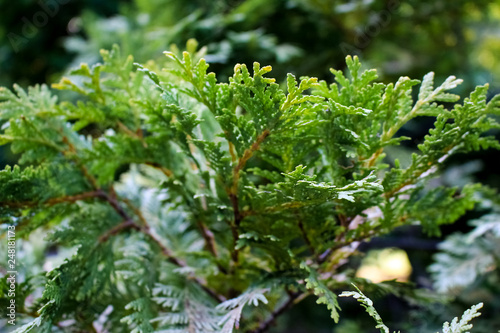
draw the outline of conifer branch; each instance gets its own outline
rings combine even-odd
[[[73,195],[59,197],[48,199],[44,201],[36,201],[38,200],[21,202],[10,201],[6,201],[0,202],[0,207],[19,208],[30,208],[40,206],[53,206],[62,203],[68,203],[95,198],[102,198],[102,191],[99,190],[95,191],[91,191]]]
[[[110,237],[115,235],[126,229],[131,228],[138,230],[142,229],[137,225],[137,224],[130,220],[126,220],[121,223],[108,230],[107,232],[99,237],[99,242],[102,243],[107,241]]]
[[[182,267],[188,267],[187,263],[183,260],[175,257],[170,249],[163,245],[159,238],[152,233],[149,227],[145,227],[140,230],[149,237],[160,249],[162,253],[167,259],[171,263],[177,266]],[[190,278],[192,279],[209,295],[218,302],[222,302],[226,300],[224,296],[218,293],[214,290],[207,286],[207,282],[203,279],[199,277],[194,276]]]
[[[233,223],[230,223],[231,230],[234,242],[234,246],[239,238],[238,228],[243,220],[244,216],[240,211],[239,206],[239,202],[237,193],[238,189],[239,173],[245,166],[247,162],[259,148],[261,143],[269,136],[270,132],[267,128],[260,134],[250,148],[246,149],[233,170],[233,178],[232,187],[228,191],[228,195],[231,202],[232,203],[234,219]],[[234,249],[232,252],[232,258],[234,262],[238,262],[238,250]]]
[[[121,217],[126,221],[130,221],[133,222],[132,218],[128,215],[128,214],[121,206],[117,200],[115,196],[112,196],[105,192],[101,190],[102,195],[103,197],[120,216]]]
[[[330,85],[312,78],[298,79],[288,74],[285,88],[264,75],[272,69],[254,62],[253,76],[245,65],[237,65],[229,83],[219,83],[205,61],[194,59],[193,42],[181,60],[173,53],[168,53],[182,68],[172,72],[181,79],[157,73],[121,57],[118,47],[103,52],[104,64],[91,67],[83,65],[73,73],[84,77],[82,84],[65,79],[55,87],[73,90],[86,100],[59,102],[46,87],[38,86],[25,91],[17,86],[12,92],[0,88],[1,117],[0,145],[13,142],[12,148],[21,154],[27,168],[9,168],[0,171],[0,214],[21,228],[27,223],[28,233],[43,225],[53,229],[52,220],[63,221],[51,238],[55,243],[80,245],[83,250],[49,274],[43,295],[35,304],[45,303],[38,318],[26,327],[57,325],[60,318],[74,319],[64,328],[94,330],[83,316],[75,318],[83,298],[91,308],[105,310],[109,295],[116,296],[111,313],[104,313],[117,331],[177,329],[231,332],[238,328],[244,306],[257,323],[249,323],[249,333],[262,333],[270,329],[277,318],[295,304],[313,293],[329,309],[334,320],[339,320],[337,296],[328,288],[337,276],[344,275],[347,264],[361,243],[414,220],[437,234],[440,225],[454,221],[475,203],[478,186],[466,186],[457,197],[457,189],[442,186],[428,190],[425,183],[440,163],[453,153],[500,147],[498,141],[487,134],[498,126],[491,114],[499,114],[498,97],[487,103],[487,86],[478,87],[465,102],[448,111],[438,102],[455,102],[459,97],[446,92],[460,82],[452,77],[435,90],[431,73],[424,78],[416,104],[412,96],[417,80],[402,78],[395,84],[376,83],[375,70],[362,71],[358,58],[346,58],[349,75],[333,70],[337,83]],[[403,138],[394,138],[405,123],[420,115],[434,116],[437,120],[407,168],[381,164],[385,147],[399,145]],[[115,129],[97,140],[86,139],[79,130],[89,125]],[[113,177],[122,171],[121,166],[133,163],[147,165],[160,171],[144,174],[131,167],[118,182]],[[119,262],[106,249],[125,244],[127,249]],[[78,173],[78,183],[61,175],[61,158],[64,167]],[[255,307],[274,299],[267,316],[261,317]],[[250,171],[248,165],[251,158],[261,152],[262,163]],[[280,287],[305,284],[297,292],[284,295]],[[206,303],[207,295],[224,304],[215,310]],[[247,280],[265,271],[267,276],[258,283]],[[101,218],[111,214],[111,225],[101,226]],[[376,170],[362,179],[356,171]],[[331,223],[332,211],[339,212],[337,223]],[[116,193],[113,186],[119,182],[124,194]],[[260,149],[272,133],[273,142]],[[124,278],[113,279],[114,271],[122,273]],[[157,183],[168,176],[167,187]],[[164,271],[157,260],[171,267]],[[205,118],[207,107],[214,117]],[[49,198],[62,192],[71,195]],[[218,141],[224,136],[228,147]],[[120,288],[122,281],[134,281]],[[308,278],[298,271],[309,271]],[[128,197],[139,200],[137,206]],[[219,228],[222,220],[228,227]],[[132,234],[140,237],[119,237]],[[116,237],[123,241],[111,242]]]
[[[369,159],[365,161],[364,166],[368,168],[373,167],[376,162],[378,158],[383,152],[383,148],[379,148],[378,150],[371,155]]]
[[[118,126],[124,133],[133,138],[136,139],[140,140],[144,148],[147,148],[148,146],[142,135],[142,130],[141,132],[139,128],[137,133],[131,130],[124,124],[120,121],[118,121],[117,124]]]
[[[424,168],[417,169],[417,171],[409,177],[406,181],[399,185],[395,188],[383,194],[383,197],[387,199],[392,197],[402,189],[407,186],[414,184],[419,178],[425,174],[435,166],[437,161],[435,160],[431,160],[427,164],[426,163]],[[449,146],[444,150],[443,155],[444,156],[450,151],[452,150],[454,146]]]
[[[140,210],[140,209],[135,206],[129,199],[121,197],[120,200],[124,202],[134,213],[139,219],[141,222],[143,226],[148,226],[148,224],[144,216]]]
[[[142,215],[138,209],[134,209],[139,219],[143,222],[143,226],[138,226],[128,214],[120,205],[115,197],[103,192],[103,196],[108,202],[115,211],[123,218],[124,218],[124,222],[113,228],[105,234],[102,238],[106,239],[106,234],[115,234],[124,229],[128,227],[137,227],[137,229],[144,233],[160,247],[162,252],[167,258],[170,262],[176,265],[184,268],[187,264],[183,261],[174,257],[172,252],[168,248],[164,246],[158,238],[151,231],[151,229]],[[129,207],[131,204],[129,201],[128,203]]]
[[[201,234],[205,241],[205,246],[208,251],[215,257],[217,258],[218,255],[215,243],[215,240],[213,232],[201,221],[198,221],[197,224]]]
[[[216,260],[218,256],[215,238],[213,233],[201,219],[201,216],[197,218],[197,224],[201,234],[205,242],[205,248],[213,255]],[[203,195],[200,198],[202,208],[205,213],[208,209],[206,199]],[[225,274],[227,274],[227,270],[218,263],[217,264],[219,270]],[[203,184],[200,186],[204,188]]]
[[[229,222],[229,223],[233,240],[233,242],[231,254],[231,258],[234,263],[238,263],[238,254],[239,252],[237,248],[236,249],[237,242],[239,238],[239,233],[236,225],[234,220]],[[235,195],[230,194],[230,198],[232,202],[234,208],[234,205],[237,205],[237,199]],[[237,219],[236,218],[237,214],[235,212],[235,220]]]
[[[186,263],[181,260],[174,257],[172,252],[168,248],[164,246],[161,242],[155,235],[151,233],[151,228],[147,223],[145,219],[138,209],[134,208],[133,209],[138,217],[143,223],[143,225],[139,227],[139,230],[148,236],[152,240],[161,248],[162,252],[167,258],[170,262],[176,265],[181,267],[185,267]],[[121,206],[115,197],[103,192],[103,196],[108,202],[115,211],[125,220],[122,224],[130,226],[137,225],[124,209]],[[132,204],[128,201],[124,201],[130,206]],[[123,230],[125,228],[119,228],[119,230]]]
[[[376,235],[380,228],[378,227],[373,228],[369,233],[360,235],[349,240],[339,241],[335,243],[335,245],[327,249],[322,253],[318,256],[317,263],[321,264],[327,261],[327,260],[335,251],[350,245],[351,244],[355,242],[361,242]]]
[[[298,201],[293,201],[284,203],[274,206],[264,207],[263,211],[247,210],[240,212],[243,218],[247,216],[252,216],[264,213],[273,213],[288,210],[294,210],[300,208],[316,205],[322,204],[325,202],[324,199],[316,199],[318,200]]]
[[[68,146],[69,150],[63,150],[62,153],[65,157],[67,157],[72,160],[78,165],[82,172],[84,176],[89,182],[93,188],[97,190],[100,188],[96,179],[88,170],[85,166],[77,157],[77,151],[75,146],[69,141],[67,137],[63,135],[62,137],[62,141]]]
[[[40,144],[51,148],[57,151],[61,151],[61,148],[55,144],[49,141],[41,139],[39,139],[35,137],[21,137],[8,135],[0,134],[0,139],[11,142],[18,141],[22,141]]]
[[[230,152],[231,158],[233,163],[235,163],[237,159],[237,156],[235,150],[234,144],[228,140],[229,154]],[[227,132],[225,132],[225,136],[227,137]]]
[[[137,225],[124,209],[120,205],[116,198],[102,191],[104,197],[112,207],[125,221],[108,231],[101,239],[106,239],[110,236],[118,233],[121,231],[131,227],[140,231],[150,238],[160,249],[162,254],[166,257],[169,262],[180,267],[187,267],[187,263],[183,260],[175,257],[172,251],[162,243],[160,239],[152,232],[150,227],[145,219],[138,209],[133,208],[139,218],[143,222],[142,226]],[[191,278],[208,294],[213,298],[219,302],[223,302],[226,298],[215,291],[207,286],[207,282],[198,277]],[[131,204],[129,201],[128,203],[129,207]]]
[[[216,243],[213,232],[202,222],[200,221],[197,223],[203,238],[205,242],[205,247],[213,256],[217,261],[218,255],[216,247]],[[228,272],[226,268],[222,266],[219,262],[216,263],[218,270],[224,274],[228,274]]]
[[[298,216],[297,216],[298,224],[299,229],[306,244],[308,248],[312,255],[315,255],[316,252],[310,240],[304,227],[304,225],[302,219]],[[295,214],[298,215],[297,213]]]

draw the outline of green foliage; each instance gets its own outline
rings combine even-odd
[[[344,292],[338,296],[343,297],[353,297],[358,300],[361,304],[366,310],[367,312],[377,323],[376,328],[380,329],[380,333],[390,333],[389,329],[383,322],[380,316],[376,310],[373,305],[373,301],[367,297],[354,285],[357,291],[358,292]]]
[[[360,243],[404,225],[421,224],[429,234],[438,234],[440,225],[454,222],[479,200],[475,193],[482,188],[478,185],[450,188],[432,185],[444,160],[455,154],[500,146],[488,133],[499,126],[493,118],[500,113],[497,96],[486,102],[487,86],[478,87],[468,99],[448,110],[440,103],[459,100],[448,91],[462,82],[452,77],[434,89],[432,73],[425,76],[415,101],[412,88],[420,82],[403,77],[394,84],[378,83],[375,70],[362,71],[358,57],[346,57],[347,74],[332,69],[336,83],[288,75],[282,86],[269,77],[270,66],[236,64],[229,82],[218,82],[192,39],[183,53],[173,49],[163,71],[154,61],[141,65],[122,55],[118,47],[101,52],[103,62],[90,67],[84,64],[52,87],[77,94],[77,101],[58,101],[47,87],[3,89],[0,95],[1,142],[21,154],[20,166],[0,172],[2,225],[14,224],[19,235],[28,235],[38,228],[48,233],[47,243],[71,251],[62,264],[47,271],[43,293],[19,316],[27,325],[18,332],[50,332],[67,319],[73,319],[65,330],[93,331],[97,321],[109,332],[202,332],[265,331],[280,313],[311,294],[328,307],[333,320],[339,321],[339,307],[334,289],[344,288],[357,279],[347,265]],[[435,124],[406,167],[386,155],[386,148],[399,145],[406,137],[398,136],[402,126],[418,116],[436,116]],[[395,283],[376,287],[403,295],[405,287]],[[365,297],[361,297],[368,309],[372,309]],[[365,280],[365,288],[375,287]]]
[[[461,333],[472,328],[474,326],[468,323],[474,318],[480,316],[480,313],[476,310],[482,308],[483,304],[479,302],[479,304],[472,306],[469,310],[465,311],[460,320],[460,322],[456,316],[452,321],[451,324],[446,321],[443,325],[443,333]]]
[[[472,319],[481,315],[482,314],[477,311],[482,308],[484,304],[480,303],[473,306],[469,309],[465,311],[459,321],[457,317],[455,317],[450,324],[448,321],[443,324],[442,333],[461,333],[470,329],[474,326],[469,323]],[[389,328],[383,323],[382,319],[373,305],[373,301],[366,296],[354,285],[353,285],[357,291],[343,292],[339,297],[352,297],[358,300],[361,304],[366,310],[369,315],[375,320],[377,324],[376,328],[380,329],[380,333],[390,333]]]
[[[331,291],[322,281],[318,279],[317,273],[306,265],[303,265],[304,269],[309,272],[309,276],[305,280],[306,284],[306,288],[312,290],[313,293],[318,297],[317,302],[319,304],[323,304],[327,305],[327,307],[331,312],[331,316],[337,324],[339,320],[339,313],[340,307],[338,303],[336,294]]]
[[[237,330],[239,327],[239,323],[241,316],[243,308],[246,304],[251,304],[254,306],[258,306],[260,302],[265,304],[269,303],[263,294],[268,290],[264,289],[260,289],[254,290],[250,289],[245,292],[239,296],[233,299],[228,300],[218,305],[216,309],[222,310],[226,310],[227,312],[221,319],[218,324],[223,326],[219,332],[226,333],[232,333],[234,326]]]

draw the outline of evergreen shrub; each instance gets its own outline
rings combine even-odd
[[[49,243],[60,253],[69,253],[63,262],[45,272],[37,270],[46,260],[42,257],[32,259],[33,265],[18,263],[20,282],[15,296],[19,322],[26,323],[17,332],[96,332],[104,329],[110,332],[265,332],[280,314],[310,295],[329,308],[333,320],[338,322],[340,307],[336,291],[352,290],[352,282],[360,289],[340,295],[359,299],[382,332],[389,332],[364,292],[384,291],[418,299],[423,294],[405,284],[392,281],[377,284],[355,277],[348,264],[361,243],[405,225],[419,224],[428,235],[439,235],[441,225],[456,221],[479,200],[483,185],[470,184],[458,189],[433,184],[445,160],[452,155],[500,146],[488,132],[499,127],[493,116],[500,114],[499,95],[487,102],[488,85],[477,87],[464,101],[450,91],[463,81],[451,76],[435,88],[432,71],[420,81],[402,77],[395,83],[378,83],[376,70],[362,70],[358,58],[346,57],[347,74],[333,69],[335,84],[290,74],[282,86],[269,77],[270,66],[236,64],[229,82],[218,82],[192,39],[184,52],[165,52],[171,62],[138,64],[130,57],[123,57],[117,47],[102,53],[103,62],[90,67],[84,63],[52,88],[73,92],[61,101],[46,85],[0,90],[0,141],[21,156],[18,165],[0,172],[0,217],[4,232],[14,226],[19,244],[35,242],[43,229]],[[403,163],[386,153],[409,137],[399,136],[399,130],[415,117],[435,117],[435,124],[408,162]],[[444,324],[442,332],[465,332],[481,305],[476,305],[459,320]],[[1,312],[6,312],[8,283],[2,278]]]

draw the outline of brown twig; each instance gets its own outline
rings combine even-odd
[[[231,158],[233,163],[236,162],[237,158],[237,156],[235,152],[235,148],[233,143],[227,139],[229,150],[229,154],[230,152]],[[225,132],[226,138],[228,138],[227,131]]]
[[[198,227],[203,238],[205,242],[205,248],[216,258],[218,257],[215,238],[213,233],[202,220],[200,216],[196,217]],[[206,200],[206,196],[201,196],[200,199],[202,209],[206,212],[208,209]],[[201,187],[204,188],[204,184],[200,184]]]
[[[383,148],[379,148],[378,150],[371,155],[369,159],[365,161],[365,167],[369,167],[367,168],[373,167],[375,163],[378,158],[383,152]]]
[[[206,250],[210,252],[214,257],[216,261],[217,261],[218,254],[217,251],[216,247],[216,243],[213,232],[202,222],[198,220],[197,224],[200,230],[200,232],[205,241],[205,246]],[[224,273],[222,274],[227,274],[228,272],[226,268],[222,266],[219,262],[216,262],[216,264],[220,272]]]
[[[228,195],[233,207],[233,211],[234,219],[233,221],[229,221],[228,223],[230,227],[233,239],[233,249],[231,252],[231,257],[233,262],[237,264],[239,255],[238,257],[239,252],[236,247],[239,236],[238,228],[239,224],[243,218],[239,210],[239,205],[237,195],[232,193],[228,191]]]
[[[426,166],[426,168],[418,170],[418,168],[416,173],[410,176],[408,180],[399,185],[395,188],[389,191],[384,193],[383,196],[386,200],[392,197],[401,190],[405,187],[414,184],[418,179],[420,177],[430,170],[434,167],[435,167],[435,163],[431,162],[429,162]]]
[[[234,218],[233,223],[230,223],[230,225],[234,243],[234,250],[232,252],[232,260],[237,263],[238,259],[238,250],[235,249],[236,243],[239,238],[238,228],[243,220],[244,216],[240,211],[239,207],[238,192],[238,187],[239,175],[240,171],[244,168],[247,162],[259,148],[261,143],[269,136],[270,132],[268,129],[265,129],[257,138],[255,142],[251,146],[251,147],[245,150],[242,157],[239,160],[237,165],[233,169],[233,179],[231,188],[227,190],[228,195],[232,205]]]
[[[102,190],[103,196],[103,197],[120,216],[121,217],[126,221],[133,221],[132,219],[124,209],[120,205],[116,197],[117,196],[112,196],[107,193],[103,191]]]
[[[149,226],[139,210],[134,207],[129,201],[125,201],[138,217],[144,225],[139,225],[134,221],[120,204],[112,186],[109,193],[103,191],[98,185],[97,181],[94,176],[90,174],[85,166],[76,156],[77,151],[73,144],[64,135],[62,141],[70,148],[62,151],[63,155],[75,161],[80,168],[84,176],[95,190],[95,191],[85,193],[77,195],[51,199],[45,202],[53,205],[62,202],[73,202],[94,197],[106,200],[119,216],[123,218],[123,222],[110,229],[103,235],[99,237],[99,241],[103,242],[122,231],[129,228],[133,228],[140,231],[149,237],[161,250],[162,254],[166,257],[168,261],[180,267],[185,267],[188,265],[184,261],[175,257],[170,249],[164,246],[160,240],[152,233]],[[206,281],[197,277],[193,277],[194,281],[199,284],[204,291],[219,302],[226,301],[225,297],[208,287]],[[166,175],[170,177],[173,173],[169,170],[156,163],[151,163],[151,165],[157,167]],[[28,207],[37,205],[39,202],[28,202]],[[10,203],[11,205],[18,205],[21,203]],[[0,203],[1,205],[6,203]]]
[[[167,257],[169,261],[178,266],[185,267],[186,263],[174,257],[171,251],[161,243],[157,237],[151,233],[151,229],[142,215],[138,209],[133,209],[138,217],[143,222],[143,226],[138,226],[140,231],[147,235],[151,239],[160,247],[163,254]],[[115,211],[125,220],[122,224],[126,224],[130,226],[137,225],[124,209],[120,205],[118,201],[115,196],[111,196],[104,192],[103,196],[108,202]],[[131,204],[128,200],[123,201],[130,206]],[[121,231],[125,228],[120,228]]]
[[[361,235],[350,240],[345,240],[341,242],[340,241],[330,248],[329,248],[323,252],[323,253],[318,256],[317,263],[320,264],[324,263],[334,251],[335,251],[351,244],[354,242],[358,242],[363,241],[369,238],[374,236],[374,235],[377,230],[377,227],[376,229],[372,229],[370,233]]]
[[[147,235],[150,239],[154,241],[168,261],[177,266],[182,267],[186,267],[188,266],[186,262],[182,260],[175,257],[170,249],[163,245],[159,238],[152,233],[149,227],[140,229],[142,232]],[[208,294],[213,298],[219,302],[222,302],[226,300],[226,298],[207,286],[207,282],[202,279],[198,277],[192,277],[193,280]]]
[[[138,139],[142,144],[144,148],[147,148],[148,146],[143,137],[142,132],[139,128],[137,133],[131,130],[125,125],[120,121],[118,121],[117,124],[120,129],[126,134],[131,137],[135,139]]]
[[[205,246],[208,251],[215,257],[217,257],[218,256],[217,251],[215,244],[215,240],[213,232],[201,221],[197,220],[197,224],[201,234],[205,241]]]
[[[231,190],[231,193],[235,194],[237,193],[237,189],[239,177],[239,173],[245,166],[247,162],[260,147],[260,144],[269,136],[270,132],[268,129],[265,129],[257,138],[255,142],[251,146],[251,147],[245,150],[242,157],[239,160],[238,164],[234,167],[233,172],[233,182]]]
[[[138,230],[142,229],[137,224],[132,221],[128,220],[126,220],[110,229],[104,234],[99,237],[99,242],[102,243],[107,241],[110,237],[115,235],[126,229],[131,228]]]
[[[298,225],[300,232],[301,230],[302,237],[304,240],[308,248],[312,255],[315,255],[316,252],[307,234],[303,224],[302,220],[298,215],[298,213],[297,212]]]
[[[75,146],[70,142],[66,136],[62,136],[62,141],[68,146],[69,150],[66,150],[62,151],[63,155],[75,161],[76,163],[80,168],[84,176],[89,182],[92,187],[97,190],[100,188],[96,179],[88,170],[85,166],[77,157],[77,151]]]
[[[124,220],[124,222],[108,231],[103,237],[114,235],[127,228],[135,228],[147,236],[160,248],[161,252],[167,259],[171,263],[180,267],[187,267],[187,263],[183,260],[175,257],[171,250],[163,244],[159,238],[152,232],[144,217],[140,211],[136,208],[127,200],[125,202],[136,214],[143,224],[140,226],[134,222],[132,218],[128,214],[119,203],[116,197],[103,192],[103,197]],[[223,302],[226,298],[208,287],[206,281],[205,281],[198,277],[191,278],[209,295],[219,302]]]
[[[143,226],[147,226],[148,224],[144,216],[140,210],[140,209],[135,206],[129,199],[125,198],[120,198],[120,200],[124,202],[134,213],[139,219],[141,222]]]
[[[168,178],[169,178],[173,176],[173,172],[167,168],[163,167],[163,166],[156,162],[145,162],[145,164],[153,167],[159,170]]]

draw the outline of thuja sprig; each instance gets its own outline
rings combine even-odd
[[[345,288],[355,279],[347,265],[361,243],[406,224],[420,224],[429,234],[438,234],[441,224],[452,223],[475,205],[480,185],[471,184],[461,188],[429,187],[429,179],[438,176],[441,164],[453,154],[500,146],[488,132],[499,127],[492,116],[499,114],[498,96],[486,101],[487,86],[478,87],[467,99],[448,110],[441,103],[457,102],[459,97],[449,92],[462,81],[451,76],[435,89],[432,72],[423,78],[416,101],[411,92],[420,81],[403,77],[394,84],[379,84],[375,70],[362,71],[358,57],[346,57],[347,72],[332,70],[336,82],[330,83],[307,77],[298,79],[290,73],[282,86],[271,76],[271,66],[236,64],[233,76],[226,82],[218,82],[193,40],[185,53],[167,52],[169,62],[140,64],[120,54],[118,47],[102,52],[103,64],[82,65],[70,74],[81,79],[64,78],[53,87],[76,93],[73,100],[59,101],[47,87],[0,89],[0,144],[11,144],[12,151],[21,154],[20,166],[0,171],[0,218],[28,235],[37,228],[46,228],[54,245],[77,249],[74,255],[48,273],[44,292],[29,313],[39,311],[40,317],[20,331],[26,332],[37,327],[47,332],[65,318],[74,318],[74,329],[88,330],[109,305],[113,307],[106,329],[114,331],[188,330],[194,332],[233,332],[236,327],[247,332],[264,332],[291,307],[312,294],[329,309],[335,322],[340,318],[335,289]],[[437,121],[406,167],[389,156],[386,148],[407,139],[397,134],[412,118],[433,115]],[[267,316],[257,312],[248,303],[267,311]]]

